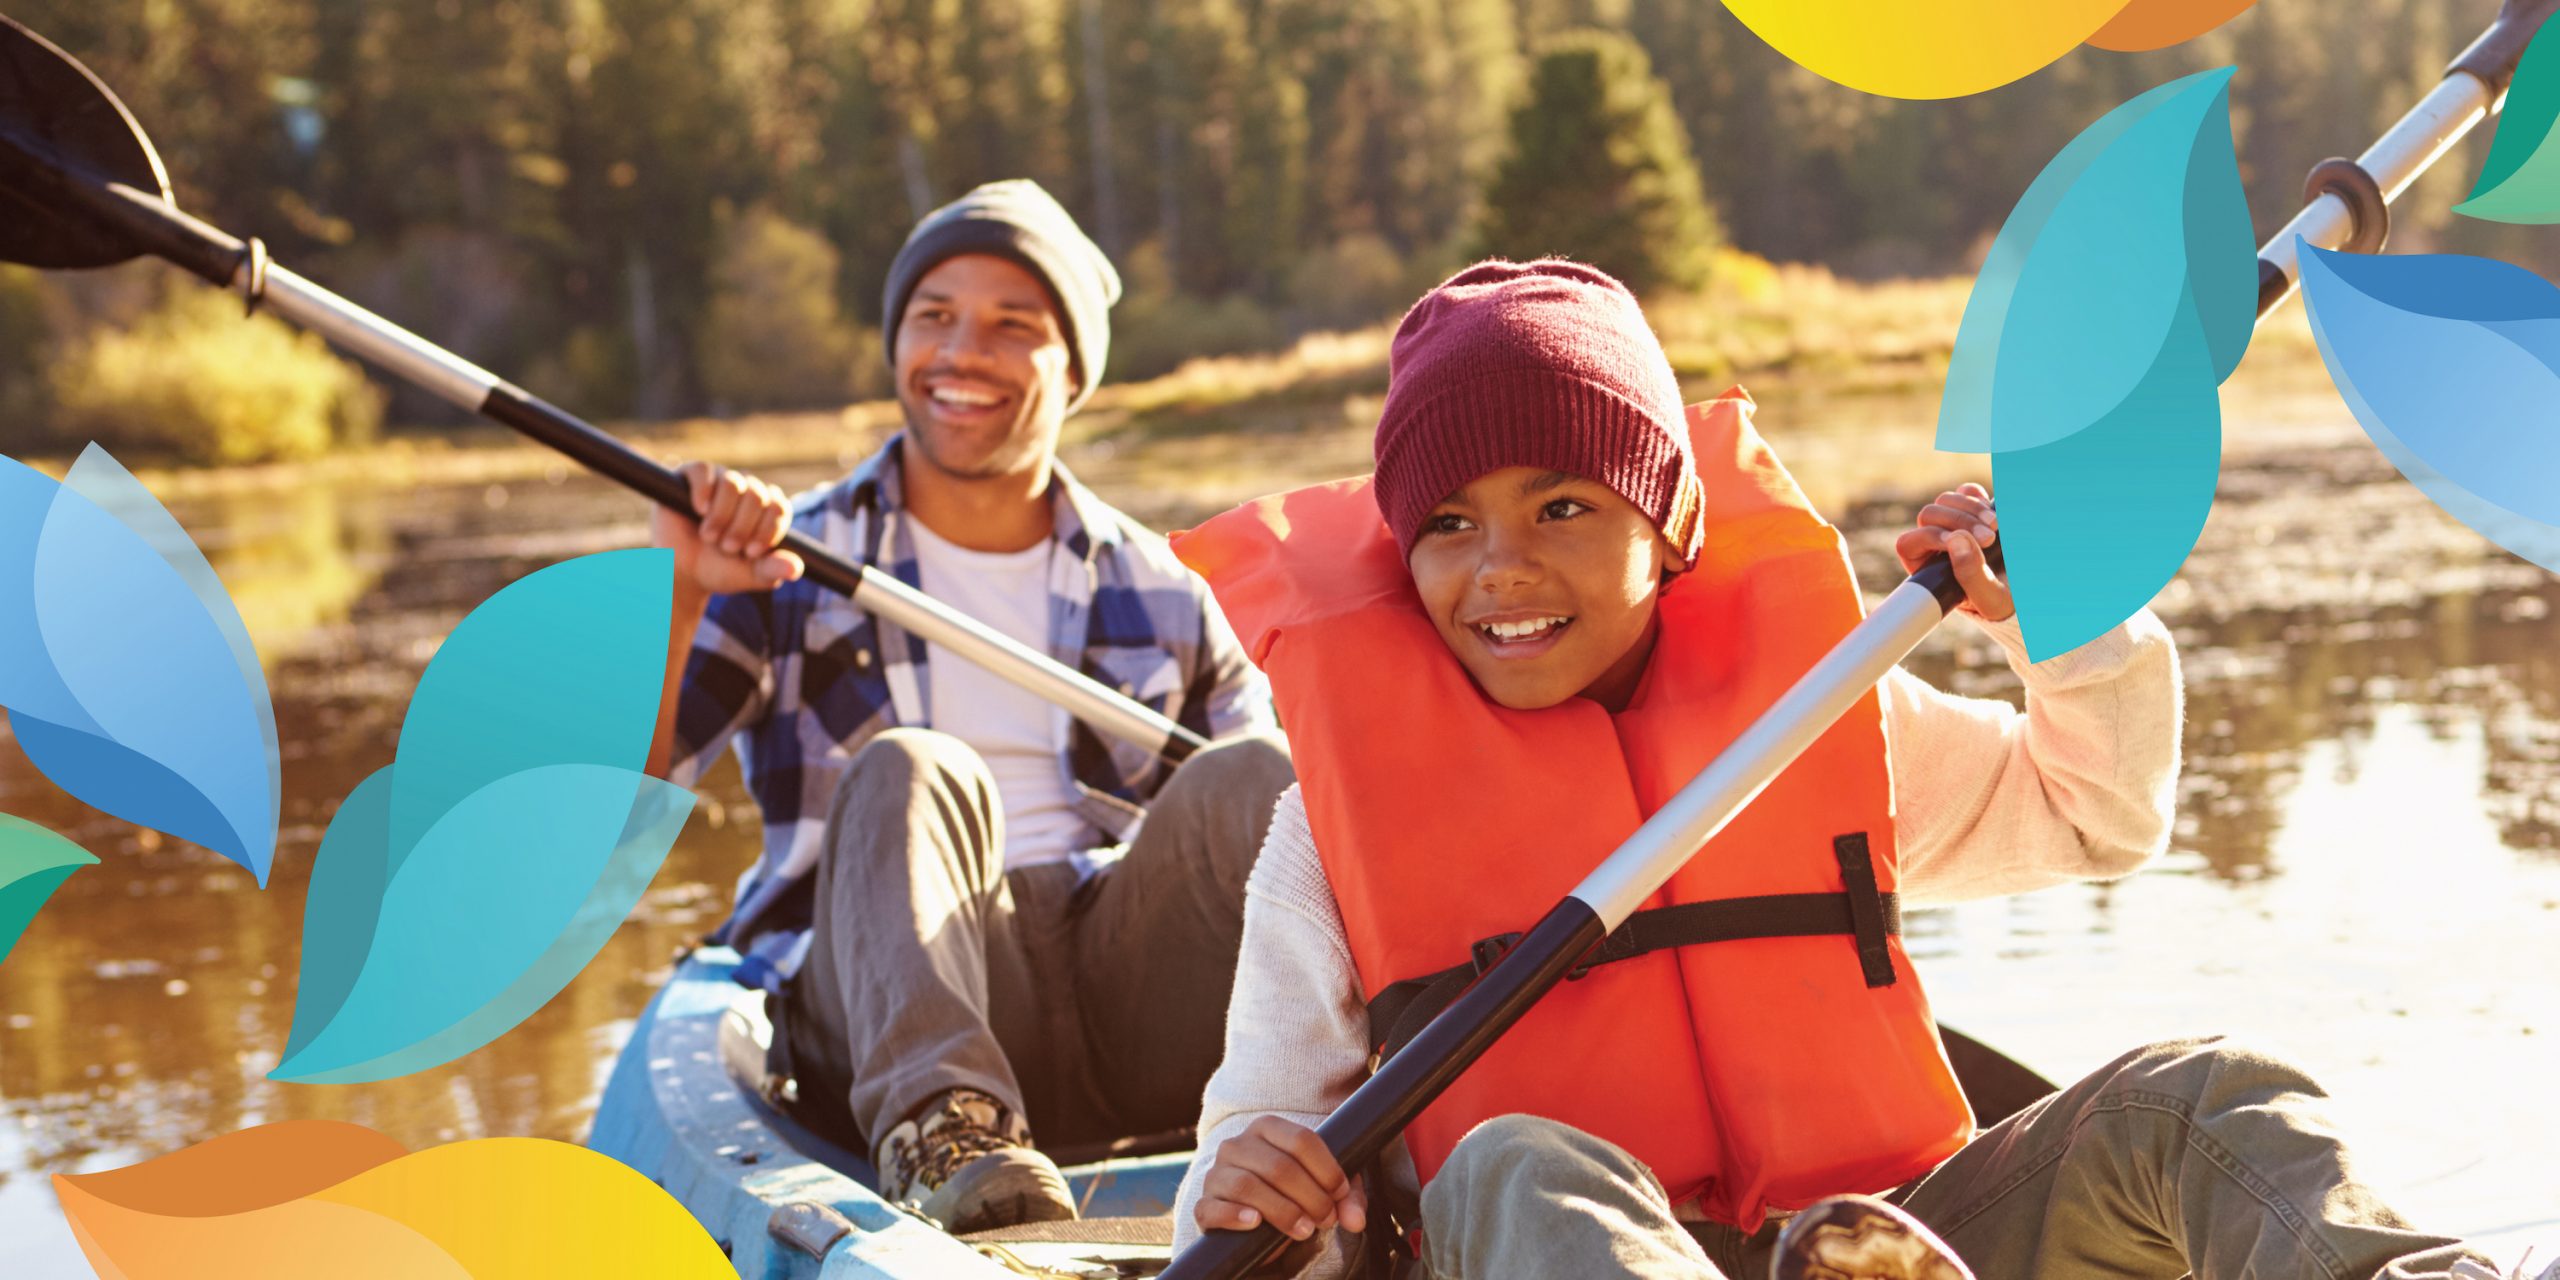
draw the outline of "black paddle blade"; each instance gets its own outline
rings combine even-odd
[[[102,267],[125,261],[143,253],[142,247],[93,216],[85,215],[62,194],[61,172],[73,169],[167,199],[170,187],[157,153],[129,112],[108,87],[76,59],[12,19],[0,15],[0,260],[47,269]]]

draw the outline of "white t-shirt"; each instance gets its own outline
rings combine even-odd
[[[1003,812],[1005,865],[1009,868],[1064,859],[1096,842],[1098,835],[1076,810],[1062,763],[1070,724],[1065,711],[938,645],[928,645],[930,727],[959,738],[977,751],[990,768]],[[908,520],[923,592],[1037,652],[1049,653],[1051,594],[1048,588],[1054,537],[1021,552],[991,553],[963,549]]]

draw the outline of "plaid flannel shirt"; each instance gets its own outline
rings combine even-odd
[[[796,971],[807,949],[814,908],[815,870],[831,800],[854,752],[884,728],[933,725],[925,641],[856,607],[848,597],[801,580],[773,590],[713,596],[695,638],[679,693],[671,781],[691,787],[733,742],[764,823],[763,854],[738,884],[735,909],[715,937],[742,952],[738,981],[773,990]],[[1056,539],[1066,553],[1052,559],[1049,655],[1209,738],[1276,728],[1268,684],[1248,659],[1204,584],[1172,555],[1164,540],[1103,502],[1057,464],[1051,490]],[[919,576],[903,506],[897,438],[843,479],[793,500],[793,526],[829,548],[917,586]],[[1108,838],[1124,842],[1169,771],[1155,754],[1075,723],[1060,767],[1083,815]],[[1083,856],[1088,873],[1116,849]]]

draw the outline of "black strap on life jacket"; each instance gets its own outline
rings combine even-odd
[[[1846,888],[1842,892],[1760,895],[1690,903],[1636,912],[1585,955],[1567,979],[1576,981],[1595,967],[1674,948],[1760,938],[1842,936],[1853,938],[1865,983],[1871,988],[1893,985],[1896,979],[1887,938],[1903,932],[1898,895],[1879,892],[1864,832],[1838,836],[1833,845]],[[1366,1005],[1373,1049],[1372,1070],[1396,1053],[1516,943],[1522,935],[1510,932],[1473,943],[1469,963],[1389,985]]]

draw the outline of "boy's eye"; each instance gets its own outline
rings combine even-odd
[[[1449,513],[1436,513],[1426,518],[1423,528],[1424,534],[1456,533],[1472,527],[1465,517]]]
[[[1542,518],[1552,520],[1567,520],[1594,510],[1590,505],[1571,498],[1559,498],[1546,503],[1541,509]]]

